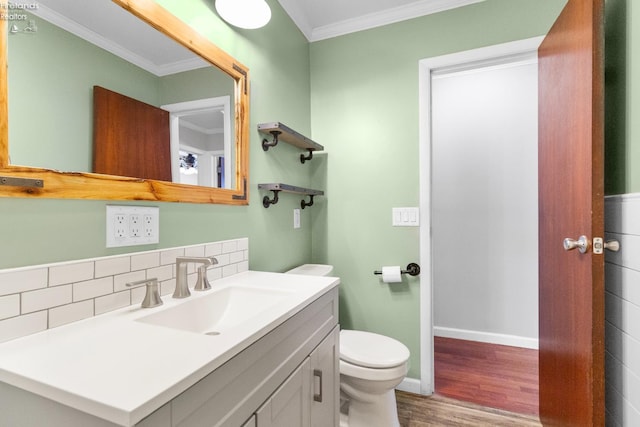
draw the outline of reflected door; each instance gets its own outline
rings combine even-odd
[[[93,172],[114,175],[166,181],[172,181],[170,151],[169,112],[98,86],[94,86],[94,153]]]

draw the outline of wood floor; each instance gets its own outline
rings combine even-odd
[[[500,427],[542,427],[536,416],[529,416],[485,407],[471,403],[463,402],[438,395],[424,396],[404,392],[396,391],[396,396],[398,408],[398,415],[401,427],[458,427],[470,426],[479,427],[483,426]]]
[[[435,392],[441,395],[486,406],[529,415],[538,415],[538,352],[535,350],[447,338],[435,337],[434,344],[435,378]]]
[[[538,351],[513,347],[436,337],[434,345],[435,379],[436,395],[427,397],[409,393],[397,392],[398,412],[402,427],[450,426],[540,426],[538,418]]]

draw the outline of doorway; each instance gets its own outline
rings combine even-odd
[[[219,188],[233,188],[234,183],[232,177],[226,177],[225,172],[230,171],[233,158],[233,151],[230,145],[234,139],[231,123],[230,105],[231,101],[229,95],[219,97],[209,98],[163,105],[162,108],[170,113],[170,142],[172,181],[180,183]]]
[[[421,264],[427,268],[421,279],[421,369],[420,390],[422,394],[431,394],[435,391],[434,335],[451,338],[530,348],[537,348],[537,166],[533,156],[537,156],[537,119],[534,123],[533,147],[512,143],[523,130],[519,124],[511,129],[513,135],[478,139],[478,134],[497,112],[487,114],[489,105],[502,95],[509,99],[510,93],[480,93],[475,101],[468,97],[470,89],[466,83],[481,83],[480,90],[487,89],[489,84],[485,78],[491,75],[507,83],[511,70],[537,70],[537,49],[543,38],[535,38],[420,61],[420,142],[421,222],[430,225],[420,229]],[[501,131],[513,123],[512,118],[497,120]],[[445,89],[460,92],[454,96],[442,96]],[[531,114],[537,117],[537,98]],[[526,276],[527,284],[524,288],[521,278]],[[527,184],[518,179],[527,175]]]

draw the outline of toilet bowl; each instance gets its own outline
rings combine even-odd
[[[407,374],[410,353],[407,347],[398,341],[386,336],[364,331],[342,330],[340,334],[340,388],[341,392],[340,427],[399,427],[394,387],[401,383]],[[286,272],[290,274],[319,275],[327,276],[331,274],[333,267],[329,265],[317,264],[305,264]]]

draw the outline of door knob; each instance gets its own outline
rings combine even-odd
[[[594,252],[596,254],[603,254],[603,248],[617,253],[620,249],[620,243],[616,240],[612,240],[605,242],[602,238],[596,237],[593,242]]]
[[[589,243],[587,237],[583,235],[576,240],[569,238],[565,238],[563,242],[563,246],[566,251],[569,251],[578,248],[580,253],[586,253],[588,249]]]
[[[620,244],[619,242],[615,240],[612,240],[604,243],[604,248],[611,251],[616,252],[620,250]]]

